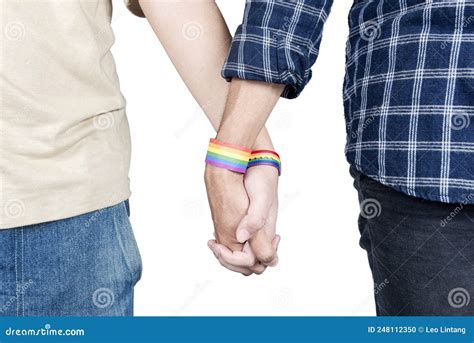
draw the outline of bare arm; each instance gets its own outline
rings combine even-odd
[[[221,77],[221,69],[231,45],[231,36],[222,15],[214,1],[208,0],[191,1],[177,0],[158,1],[154,0],[140,0],[140,5],[159,39],[184,82],[217,131],[220,126],[229,91],[231,85]],[[229,269],[246,275],[263,272],[267,265],[275,265],[277,261],[276,252],[279,238],[275,233],[276,223],[278,175],[276,169],[266,166],[252,168],[246,174],[245,179],[239,174],[235,174],[226,170],[214,170],[218,173],[225,172],[225,176],[218,180],[214,187],[208,188],[208,196],[214,222],[216,241],[210,241],[209,245],[222,265]],[[255,150],[262,149],[274,149],[267,131],[262,124],[249,146]],[[238,227],[242,227],[245,232],[257,233],[249,240],[249,244],[237,240],[236,233]]]
[[[219,128],[224,110],[230,86],[221,76],[221,69],[227,55],[232,39],[223,17],[215,1],[210,0],[190,1],[172,1],[140,0],[140,4],[149,22],[159,39],[184,82],[216,130]],[[250,146],[256,149],[272,149],[272,143],[267,131],[264,127],[259,132]]]
[[[230,90],[221,125],[218,131],[217,139],[244,146],[251,146],[256,139],[260,131],[264,126],[266,121],[273,110],[283,91],[284,85],[266,83],[258,81],[252,81],[233,79]]]

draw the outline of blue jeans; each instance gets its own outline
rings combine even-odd
[[[0,316],[133,316],[133,290],[141,275],[141,260],[136,242],[130,225],[128,200],[115,206],[67,219],[7,230],[0,230]]]
[[[389,188],[351,168],[355,187],[358,191],[361,210],[359,225],[361,235],[360,244],[367,252],[374,281],[375,298],[378,315],[396,315],[447,316],[474,315],[474,205],[441,203],[415,198]]]

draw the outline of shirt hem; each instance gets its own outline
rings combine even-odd
[[[12,218],[11,220],[7,220],[0,225],[0,230],[5,230],[25,228],[25,227],[34,225],[58,221],[74,217],[117,205],[130,198],[132,192],[128,191],[122,193],[111,199],[108,197],[107,201],[102,200],[102,199],[88,204],[72,206],[68,204],[66,209],[59,211],[53,208],[42,208],[41,212],[45,214],[32,213],[31,215],[20,218]]]
[[[444,201],[439,195],[432,194],[435,192],[429,192],[422,189],[424,188],[418,187],[416,189],[416,196],[410,193],[407,187],[387,182],[375,175],[371,174],[367,171],[363,167],[358,165],[353,161],[347,158],[348,163],[359,172],[372,179],[378,182],[387,187],[411,197],[424,200],[440,203],[459,205],[458,204],[470,205],[474,205],[474,197],[470,196],[461,197],[450,195],[448,201]],[[465,193],[471,194],[474,192],[466,192]]]

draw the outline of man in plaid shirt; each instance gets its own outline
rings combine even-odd
[[[349,15],[350,32],[348,41],[344,99],[347,134],[346,156],[350,164],[361,206],[359,225],[361,236],[360,244],[367,252],[376,288],[375,297],[378,315],[474,315],[474,309],[474,238],[474,122],[474,17],[474,1],[368,0],[356,0]],[[317,59],[324,24],[329,14],[333,0],[248,0],[243,24],[237,30],[223,73],[224,78],[233,79],[227,108],[217,139],[250,147],[279,97],[296,98],[311,79],[311,67]],[[219,175],[208,175],[208,185],[216,185]],[[244,233],[237,231],[237,237],[248,238],[254,232]]]

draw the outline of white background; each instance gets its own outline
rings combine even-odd
[[[144,274],[136,289],[136,315],[375,315],[372,280],[365,251],[358,246],[359,234],[357,226],[358,202],[344,155],[345,133],[342,99],[347,18],[351,1],[336,1],[326,26],[319,59],[313,70],[313,79],[300,98],[290,101],[282,99],[267,124],[277,150],[282,156],[284,168],[280,189],[281,208],[278,229],[282,237],[279,266],[262,275],[247,278],[222,269],[205,243],[212,237],[213,229],[203,182],[204,158],[209,138],[214,136],[213,130],[180,79],[145,19],[136,18],[127,11],[121,1],[114,1],[114,25],[117,41],[114,48],[122,89],[128,101],[128,113],[132,134],[133,153],[131,175],[133,195],[131,199],[132,221],[144,263]],[[233,33],[242,19],[244,0],[217,1]]]

